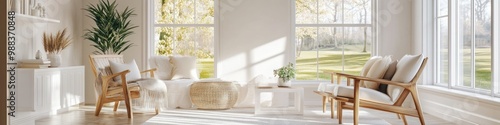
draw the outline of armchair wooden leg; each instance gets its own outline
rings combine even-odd
[[[396,114],[398,119],[401,119],[400,114]]]
[[[103,101],[101,97],[99,97],[97,104],[96,102],[95,116],[98,116],[99,115],[103,105]]]
[[[156,115],[159,114],[159,104],[157,103],[155,107],[155,111]]]
[[[119,107],[120,101],[115,101],[114,107],[113,111],[116,112],[118,107]]]
[[[405,115],[401,114],[401,117],[403,121],[404,125],[408,125],[407,121],[405,117]]]
[[[342,108],[343,102],[339,101],[337,101],[337,115],[339,123],[340,124],[342,124],[342,116],[343,118],[342,114],[342,110],[343,112]]]
[[[322,99],[323,113],[325,113],[326,109],[326,104],[327,102],[326,101],[327,97],[325,96],[323,96]]]
[[[412,96],[416,109],[417,110],[419,119],[421,124],[424,125],[425,125],[424,117],[422,111],[419,100],[416,88],[416,86],[412,86],[410,90],[410,92]]]
[[[330,100],[331,104],[330,102],[331,106],[330,104],[331,112],[331,118],[334,119],[335,117],[335,113],[334,115],[335,110],[334,106],[335,104],[335,100],[332,98],[330,98]]]
[[[356,79],[354,84],[354,96],[353,113],[353,119],[354,125],[358,125],[359,121],[359,108],[360,102],[359,95],[360,83],[359,85],[360,80]]]
[[[126,91],[124,94],[125,98],[126,107],[127,113],[128,118],[132,118],[131,119],[133,118],[131,104],[131,98],[130,91]]]

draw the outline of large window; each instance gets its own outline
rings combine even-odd
[[[198,65],[198,69],[200,72],[200,78],[206,78],[213,77],[214,73],[214,58],[215,20],[214,16],[215,10],[215,0],[154,0],[152,3],[154,18],[152,21],[154,37],[154,42],[151,50],[153,55],[188,55],[197,57]]]
[[[342,71],[351,74],[358,74],[365,63],[371,55],[374,41],[374,30],[372,18],[374,14],[374,1],[370,0],[295,0],[295,20],[296,60],[297,80],[321,80],[330,79],[328,74],[322,74],[322,70],[331,70]]]
[[[439,85],[445,85],[452,88],[473,91],[490,94],[494,87],[492,79],[492,58],[500,58],[492,56],[493,45],[498,43],[492,43],[492,19],[491,14],[492,5],[490,0],[436,0],[434,4],[435,39],[435,61],[437,78],[435,82]]]

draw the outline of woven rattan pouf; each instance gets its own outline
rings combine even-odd
[[[190,97],[193,104],[199,109],[207,109],[212,110],[225,109],[229,109],[233,107],[237,100],[238,96],[238,90],[235,84],[231,82],[227,81],[203,81],[199,82],[195,82],[191,85],[190,90]]]

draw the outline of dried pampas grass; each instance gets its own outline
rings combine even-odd
[[[53,34],[47,35],[44,31],[43,36],[43,43],[45,51],[46,52],[49,54],[57,54],[63,50],[71,44],[71,40],[68,35],[67,37],[66,34],[66,29],[65,29],[61,31],[60,31],[55,35],[57,36],[51,35]]]

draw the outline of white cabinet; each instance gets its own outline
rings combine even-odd
[[[16,93],[16,109],[21,112],[25,111],[40,112],[55,111],[67,108],[74,105],[84,102],[84,66],[73,66],[69,67],[52,68],[40,69],[35,69],[21,68],[16,70],[16,78],[18,78],[17,85],[15,89]]]

